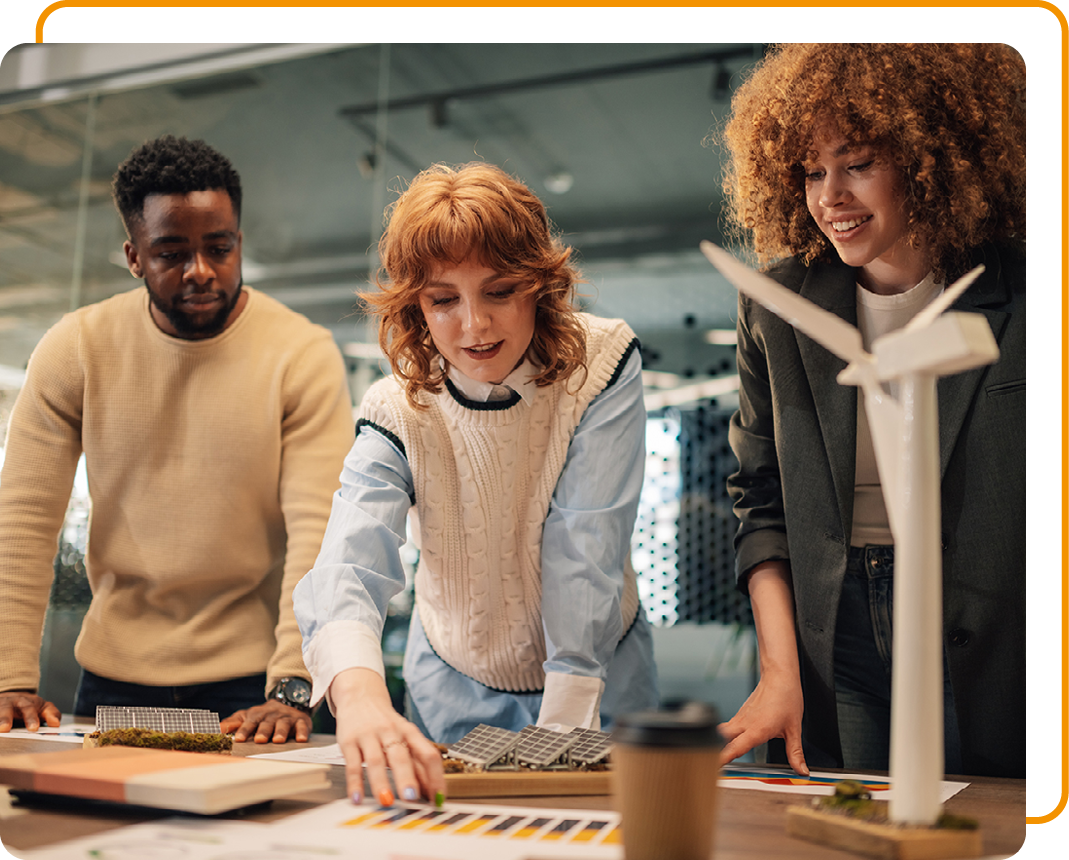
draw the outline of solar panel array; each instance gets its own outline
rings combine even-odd
[[[573,767],[577,765],[590,765],[605,760],[613,746],[609,734],[591,729],[577,728],[567,734],[540,727],[529,725],[517,733],[481,723],[467,735],[450,746],[446,755],[486,769],[494,765],[504,765],[514,768],[520,764],[534,768],[544,768],[555,766]]]
[[[604,732],[585,728],[576,728],[570,733],[578,738],[570,750],[570,755],[573,762],[586,765],[593,764],[606,758],[611,750],[612,744],[610,735]]]
[[[480,723],[469,733],[448,748],[448,754],[452,757],[480,766],[486,767],[513,752],[520,735],[514,732]]]
[[[125,728],[141,728],[164,732],[220,733],[220,718],[216,712],[200,709],[160,708],[116,706],[98,706],[96,713],[96,727],[99,732]]]
[[[519,734],[519,739],[516,749],[516,756],[519,763],[539,767],[544,767],[558,762],[561,758],[578,739],[571,734],[567,734],[536,726],[526,726]]]

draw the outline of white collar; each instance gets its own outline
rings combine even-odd
[[[467,399],[477,402],[487,402],[506,399],[515,391],[525,402],[530,403],[537,387],[533,381],[538,369],[526,357],[523,362],[515,369],[499,384],[495,384],[474,380],[457,370],[455,366],[450,365],[448,369],[448,378]]]

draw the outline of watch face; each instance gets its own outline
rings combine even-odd
[[[297,678],[287,680],[282,688],[283,695],[291,702],[295,704],[305,706],[309,703],[311,696],[311,688],[307,681]]]

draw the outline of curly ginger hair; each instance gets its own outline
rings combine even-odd
[[[586,369],[586,334],[573,300],[581,275],[571,261],[572,250],[555,234],[543,203],[526,185],[492,164],[474,162],[456,167],[438,163],[421,172],[387,211],[388,223],[378,245],[381,266],[375,281],[379,291],[361,292],[360,297],[379,321],[379,342],[396,377],[404,383],[407,400],[416,408],[421,408],[420,392],[439,393],[446,377],[419,303],[419,294],[439,266],[457,265],[471,258],[503,275],[519,277],[525,284],[523,292],[535,297],[535,329],[526,355],[540,368],[534,383],[543,387]]]
[[[852,144],[869,145],[903,177],[909,242],[915,248],[925,244],[936,276],[953,279],[965,271],[970,250],[988,241],[1025,241],[1024,61],[1011,47],[999,44],[784,44],[773,48],[736,92],[722,138],[729,154],[723,181],[729,222],[737,235],[750,238],[759,262],[767,263],[786,256],[799,256],[805,263],[836,258],[836,253],[809,214],[806,202],[804,163],[813,156],[814,132],[832,129]]]

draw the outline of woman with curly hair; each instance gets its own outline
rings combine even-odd
[[[645,420],[637,339],[626,323],[577,312],[573,302],[578,276],[569,249],[553,233],[544,206],[526,186],[494,166],[477,163],[455,169],[438,164],[420,174],[394,204],[381,242],[378,291],[363,296],[379,320],[379,339],[394,374],[371,386],[358,409],[357,438],[347,459],[318,560],[293,594],[316,700],[326,696],[335,714],[352,797],[360,801],[365,763],[373,795],[389,794],[387,765],[403,798],[432,797],[444,788],[440,754],[427,738],[449,744],[483,723],[517,731],[528,726],[606,728],[618,713],[657,705],[650,627],[641,611],[629,547],[643,477]],[[406,585],[400,557],[409,509],[420,558],[415,577],[415,604],[404,663],[408,720],[394,711],[384,680],[380,642],[388,601]]]
[[[905,324],[954,280],[981,262],[986,270],[954,306],[986,316],[1000,348],[997,364],[939,380],[943,556],[946,773],[1024,776],[1024,420],[1024,63],[1015,51],[1003,45],[795,45],[774,48],[738,90],[722,137],[729,155],[724,184],[732,223],[776,280],[860,328],[865,345]],[[736,540],[738,583],[751,597],[759,641],[761,681],[738,713],[724,725],[726,762],[773,738],[784,738],[788,762],[800,773],[817,766],[887,769],[889,751],[891,628],[894,548],[864,411],[856,388],[835,381],[844,363],[760,305],[740,296],[738,323],[740,403],[729,432],[741,468],[728,482],[740,524]]]

